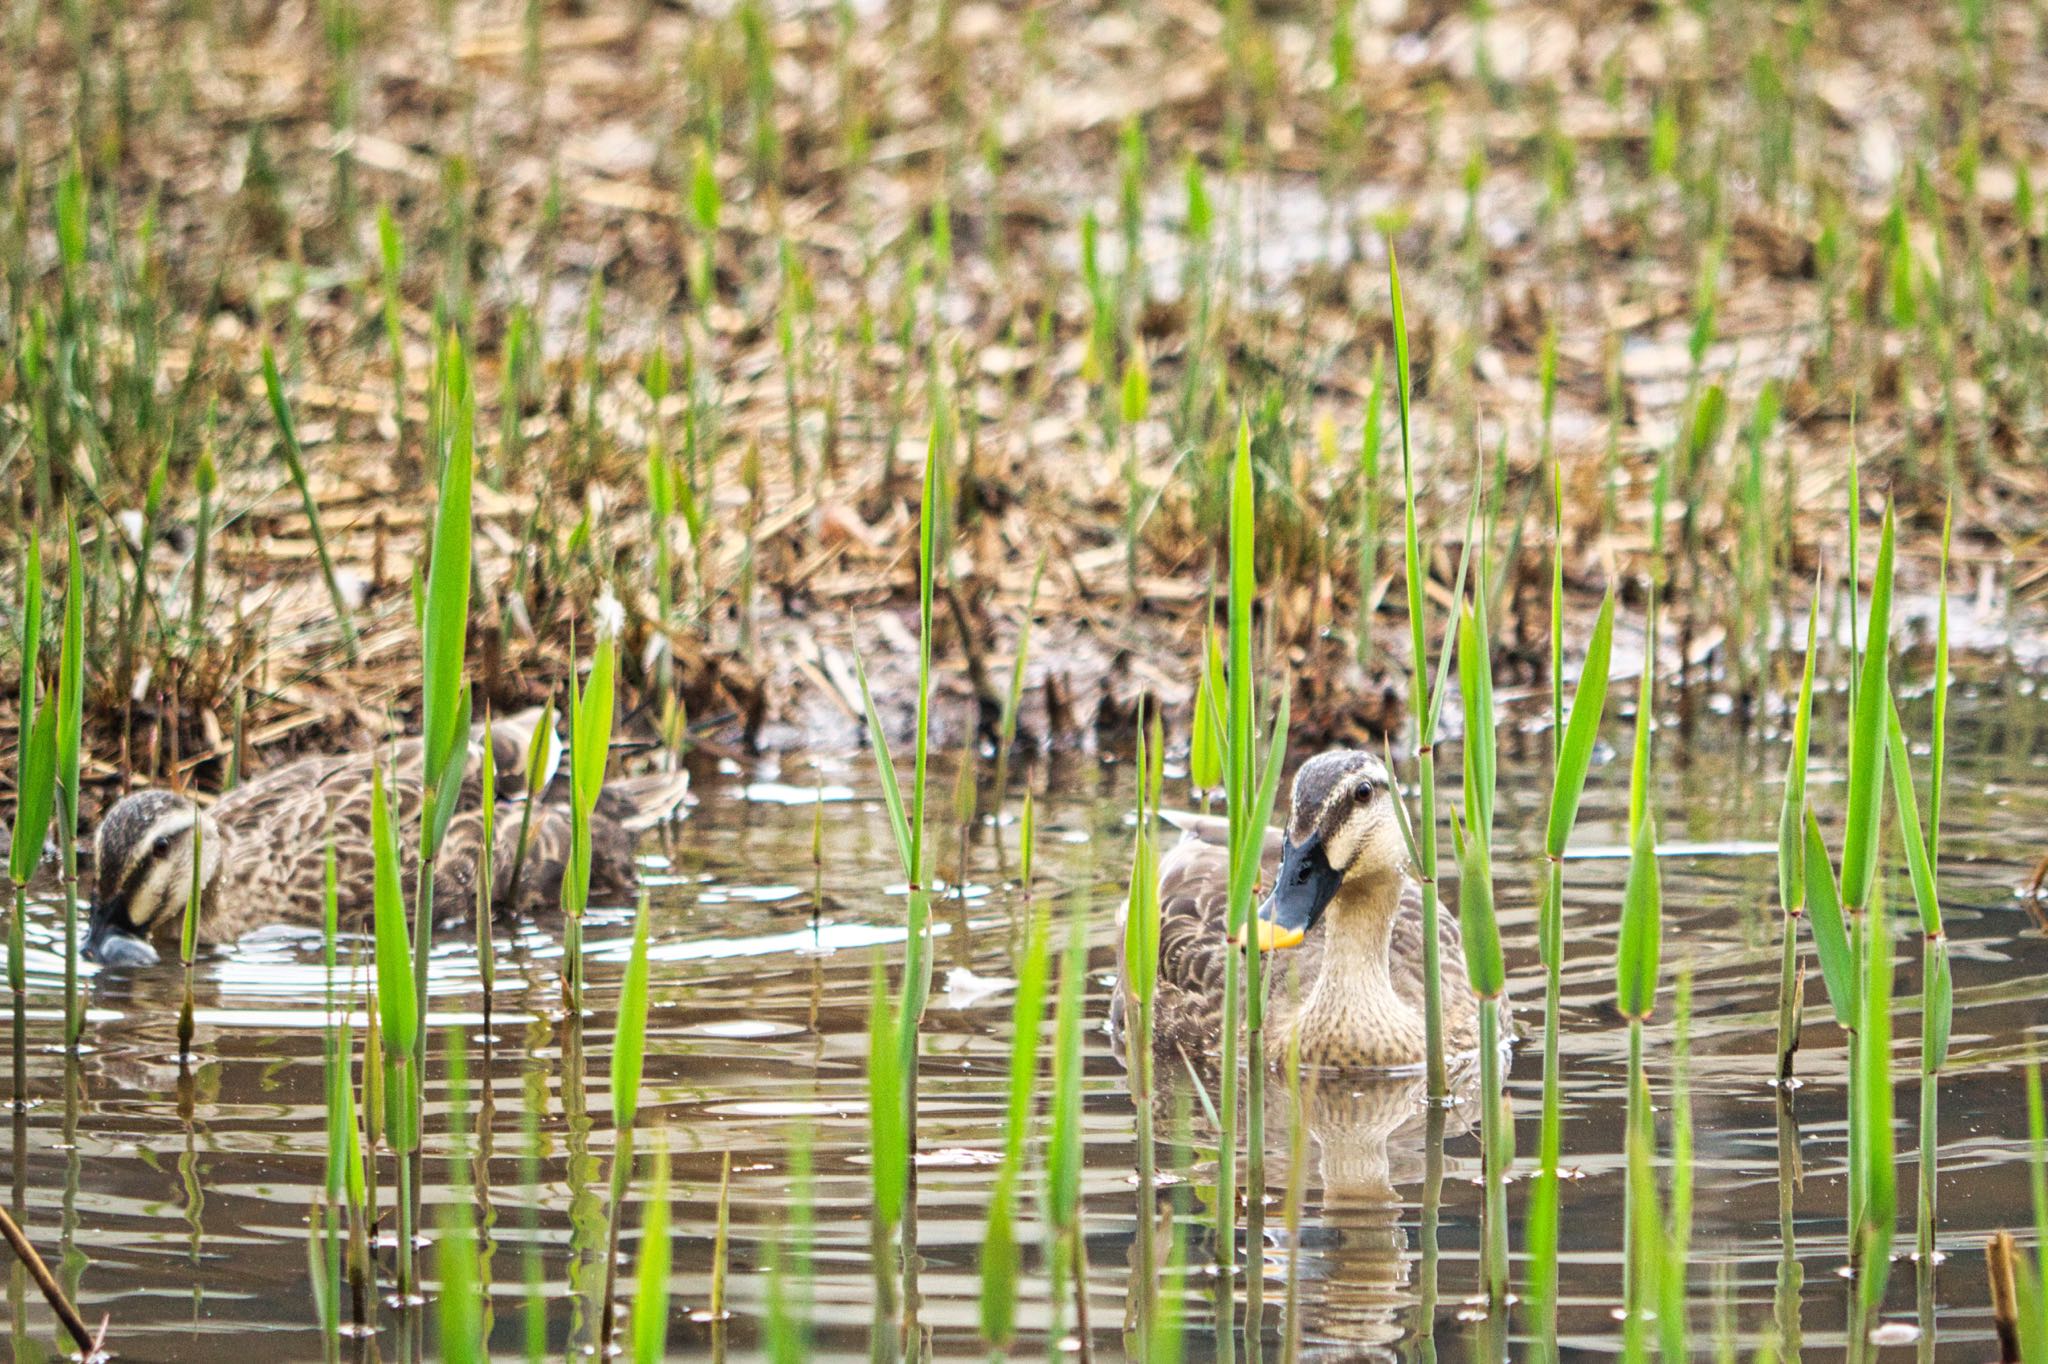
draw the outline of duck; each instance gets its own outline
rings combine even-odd
[[[1253,933],[1262,952],[1289,951],[1290,961],[1267,966],[1266,1055],[1283,1059],[1297,1042],[1302,1065],[1341,1070],[1397,1071],[1420,1066],[1427,1060],[1421,883],[1409,872],[1408,845],[1395,804],[1401,796],[1384,763],[1370,752],[1337,748],[1304,761],[1293,780],[1289,818],[1283,830],[1268,830],[1262,850],[1262,881],[1272,888],[1259,908]],[[1177,815],[1184,837],[1160,859],[1158,965],[1153,1012],[1154,1050],[1196,1061],[1219,1054],[1226,965],[1236,946],[1229,940],[1227,823],[1216,817]],[[1469,989],[1458,919],[1441,907],[1437,919],[1445,1054],[1477,1053],[1482,1002]],[[1122,933],[1118,934],[1118,986],[1111,1003],[1112,1028],[1120,1033],[1131,1007]],[[1498,1001],[1505,1039],[1511,1015],[1505,996]]]
[[[199,863],[198,944],[217,947],[270,924],[318,927],[325,919],[327,849],[333,847],[338,915],[344,923],[369,919],[374,906],[373,802],[381,769],[405,886],[414,882],[424,791],[424,744],[416,737],[378,749],[304,757],[262,772],[205,806],[188,795],[163,789],[137,790],[111,807],[95,829],[89,927],[80,953],[105,967],[148,967],[161,958],[151,939],[177,937],[194,880],[195,844]],[[434,867],[434,915],[444,923],[474,915],[483,834],[481,771],[487,740],[502,787],[520,785],[533,742],[545,742],[549,766],[558,765],[560,743],[539,706],[471,732],[457,804]],[[566,799],[553,798],[551,786],[527,817],[516,799],[497,803],[489,912],[500,917],[555,909],[570,856],[572,820]],[[680,769],[610,780],[601,794],[591,821],[592,897],[629,895],[637,883],[634,848],[638,832],[681,815],[688,800],[688,773]],[[523,817],[528,829],[522,854],[518,834]]]

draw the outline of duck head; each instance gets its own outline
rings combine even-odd
[[[160,956],[149,940],[157,930],[179,921],[192,890],[195,845],[200,859],[202,888],[210,884],[220,869],[220,841],[216,825],[189,800],[167,791],[149,790],[130,795],[109,810],[96,831],[94,845],[95,875],[89,929],[81,954],[104,966],[132,967],[156,965]]]
[[[1261,949],[1298,946],[1323,915],[1348,879],[1398,874],[1406,860],[1406,845],[1393,802],[1400,798],[1382,761],[1364,750],[1337,750],[1318,755],[1302,765],[1296,776],[1280,864],[1271,892],[1260,907],[1255,931]]]

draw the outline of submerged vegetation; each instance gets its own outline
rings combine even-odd
[[[34,1355],[31,1285],[81,1353],[141,1322],[105,1283],[82,1313],[88,1088],[168,1066],[195,1292],[209,1178],[242,1188],[217,1075],[230,1044],[197,943],[201,856],[183,917],[175,1048],[134,1048],[148,995],[78,968],[81,838],[109,797],[139,784],[217,792],[286,755],[417,736],[423,779],[413,880],[380,770],[371,814],[375,914],[343,923],[327,849],[328,909],[317,954],[317,1177],[305,1181],[306,1320],[328,1358],[857,1353],[879,1360],[1015,1350],[1293,1360],[1312,1348],[1310,1199],[1384,1213],[1411,1337],[1464,1332],[1485,1356],[1604,1335],[1628,1358],[1800,1354],[1807,1241],[1845,1280],[1828,1347],[1861,1359],[1908,1335],[1934,1357],[1958,1246],[1936,1201],[1983,1168],[1940,1171],[1960,991],[1950,945],[1951,591],[1966,564],[2006,661],[2038,592],[2042,208],[2026,155],[2044,20],[2032,10],[1722,6],[1603,12],[940,5],[583,10],[326,1],[310,9],[27,7],[7,23],[0,251],[0,596],[9,744],[13,1346]],[[1271,1045],[1264,1014],[1286,958],[1227,949],[1217,1057],[1153,1046],[1163,812],[1224,800],[1233,940],[1258,912],[1260,855],[1291,751],[1342,744],[1387,750],[1420,884],[1428,1058],[1420,1076],[1333,1081]],[[700,939],[755,950],[673,910],[712,876],[668,834],[635,907],[591,902],[592,819],[622,749],[807,803],[808,856],[757,874],[810,882],[800,1036],[817,1040],[802,1089],[738,1099],[680,1067],[707,1038],[771,1038],[686,968]],[[1776,858],[1741,959],[1776,1008],[1712,1017],[1666,881],[1699,847],[1669,786],[1714,711],[1758,748],[1730,857]],[[524,771],[484,770],[483,877],[506,838],[515,889],[561,727],[571,833],[558,914],[438,941],[434,883],[474,728],[546,701]],[[1776,1155],[1715,1153],[1778,1190],[1769,1305],[1700,1269],[1714,1122],[1697,1104],[1707,1055],[1768,1054]],[[2027,1065],[2033,1223],[1983,1253],[1992,1329],[2004,1358],[2048,1357],[2048,1127],[2026,1035],[1973,1038],[1965,1074]],[[1572,1129],[1620,1095],[1618,1268],[1574,1279]],[[785,783],[764,750],[870,748],[876,815]],[[1134,966],[1110,1156],[1094,1012],[1110,932]],[[1463,1126],[1479,1153],[1468,1297],[1443,1310],[1441,1230]],[[1124,766],[1113,842],[1078,814],[1073,747]],[[1816,1109],[1841,1210],[1794,1218]],[[1482,1000],[1477,1057],[1445,1054],[1443,988]],[[1613,1093],[1568,1094],[1575,1047],[1626,1053]],[[1541,1054],[1534,1154],[1518,1142],[1517,1075]],[[1467,979],[1443,981],[1436,916],[1460,924]],[[1569,859],[1593,852],[1626,869],[1587,897]],[[30,1165],[62,1151],[64,1192],[31,1196]],[[39,1032],[43,969],[62,975],[54,1038]],[[1896,1254],[1905,1165],[1914,1165],[1912,1253]],[[733,1114],[775,1124],[758,1151],[728,1139]],[[1422,1186],[1413,1252],[1397,1183]],[[959,1075],[998,1097],[978,1126]],[[1940,53],[1903,76],[1882,48]],[[861,1156],[825,1140],[853,1112]],[[1498,1046],[1502,997],[1527,1040]],[[1001,1003],[966,1030],[939,1014]]]

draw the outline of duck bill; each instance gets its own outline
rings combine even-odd
[[[1342,883],[1342,873],[1331,866],[1319,836],[1313,836],[1299,844],[1286,843],[1274,887],[1259,909],[1251,934],[1262,951],[1298,947],[1318,922]]]
[[[83,958],[104,967],[127,968],[153,967],[159,963],[160,957],[155,948],[142,936],[120,921],[115,914],[95,904],[92,909],[89,930],[81,951]]]

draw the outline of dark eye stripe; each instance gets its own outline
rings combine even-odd
[[[152,847],[151,851],[131,863],[122,881],[116,902],[120,905],[123,915],[131,925],[135,925],[133,899],[152,868],[161,859]],[[180,830],[170,835],[171,846],[175,846],[178,839],[186,836],[187,830]],[[170,850],[168,846],[162,856],[168,856]]]

